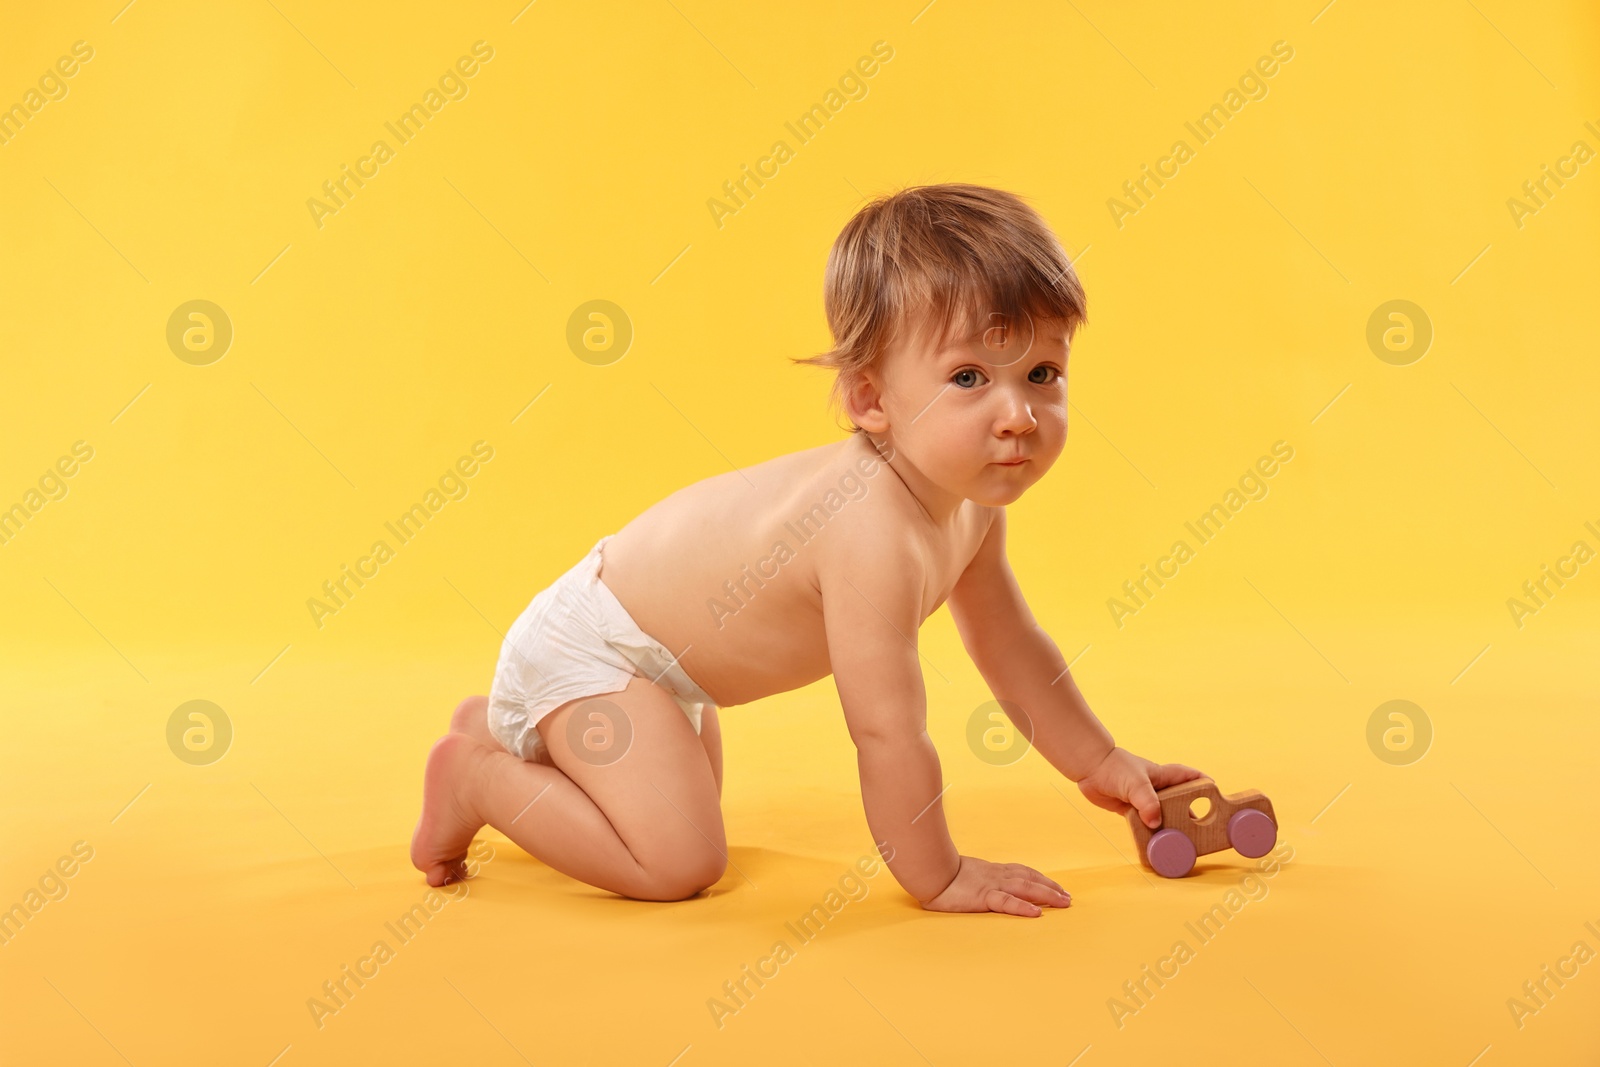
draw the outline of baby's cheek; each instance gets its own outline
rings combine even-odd
[[[964,482],[983,475],[988,461],[982,450],[971,443],[974,439],[970,431],[950,427],[932,436],[925,445],[928,461],[923,469],[943,482]],[[959,489],[957,485],[947,483],[946,488]]]
[[[1065,404],[1058,406],[1051,405],[1040,418],[1040,429],[1044,432],[1043,436],[1051,442],[1051,446],[1058,452],[1064,445],[1069,429],[1069,423]]]

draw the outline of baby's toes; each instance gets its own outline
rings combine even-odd
[[[426,872],[428,884],[435,887],[466,880],[467,874],[464,853],[462,857],[433,865]]]

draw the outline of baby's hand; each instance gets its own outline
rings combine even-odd
[[[950,912],[979,912],[990,911],[1032,917],[1042,914],[1040,906],[1065,907],[1070,905],[1070,895],[1057,883],[1034,869],[1018,863],[997,864],[973,857],[961,856],[957,875],[950,885],[937,896],[921,905],[926,910]]]
[[[1156,794],[1157,790],[1205,776],[1203,772],[1181,764],[1157,764],[1137,756],[1120,747],[1115,747],[1090,774],[1077,783],[1087,800],[1100,807],[1122,814],[1135,807],[1146,826],[1156,829],[1161,821],[1160,807]]]

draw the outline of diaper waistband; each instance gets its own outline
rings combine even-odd
[[[607,642],[639,669],[642,674],[684,701],[715,706],[717,702],[691,678],[678,661],[679,656],[643,631],[601,578],[603,547],[615,534],[600,537],[575,570],[591,594],[591,601],[603,617],[603,635]]]

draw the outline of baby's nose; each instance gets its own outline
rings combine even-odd
[[[1019,396],[1010,395],[1003,402],[1003,407],[998,419],[998,429],[1015,433],[1030,430],[1036,425],[1036,420],[1032,414],[1031,407],[1027,400]]]

